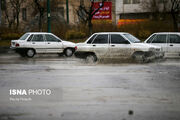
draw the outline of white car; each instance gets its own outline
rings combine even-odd
[[[155,33],[150,36],[145,42],[146,43],[162,47],[162,48],[165,53],[165,57],[180,57],[180,33],[178,32],[166,32],[162,33]]]
[[[83,43],[79,43],[76,45],[76,49],[75,56],[80,58],[84,58],[88,61],[92,61],[94,62],[98,60],[99,59],[113,58],[117,59],[132,58],[139,60],[141,59],[143,61],[147,60],[149,58],[163,57],[163,53],[161,51],[161,47],[151,45],[143,43],[140,43],[140,40],[139,40],[135,37],[132,35],[128,33],[116,32],[104,32],[102,33],[96,33],[91,36]]]
[[[65,55],[69,57],[72,56],[75,50],[75,44],[71,42],[65,41],[62,40],[53,34],[52,33],[38,32],[30,32],[25,34],[17,40],[12,40],[11,43],[11,48],[13,49],[22,56],[33,57],[35,54],[40,53],[56,53],[60,54],[64,53]]]

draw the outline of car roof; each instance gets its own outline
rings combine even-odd
[[[98,32],[96,33],[93,34],[128,34],[130,33],[122,32]]]
[[[156,34],[180,34],[180,32],[156,32],[158,33],[153,33]]]
[[[53,33],[43,32],[29,32],[26,34],[51,34]]]

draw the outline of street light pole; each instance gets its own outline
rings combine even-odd
[[[69,5],[68,0],[66,0],[66,14],[67,22],[69,25]]]
[[[0,25],[1,27],[2,19],[2,14],[1,10],[2,0],[0,2]]]
[[[50,7],[50,0],[47,0],[47,31],[50,32],[51,32],[51,20]]]

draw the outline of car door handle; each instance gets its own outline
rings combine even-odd
[[[34,42],[31,44],[36,44]]]
[[[115,47],[115,45],[110,45],[113,47]]]
[[[95,47],[97,45],[92,45]]]
[[[169,45],[172,46],[174,45]]]
[[[48,44],[50,44],[49,42]]]

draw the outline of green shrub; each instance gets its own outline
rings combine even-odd
[[[138,37],[142,39],[144,39],[148,38],[151,34],[151,32],[147,30],[140,30],[138,34]]]
[[[5,34],[1,34],[0,37],[2,40],[11,40],[20,38],[22,35],[23,34],[17,33],[3,33]]]
[[[78,31],[74,30],[70,30],[66,32],[66,38],[67,40],[74,39],[81,39],[86,37],[86,34],[83,32]]]

